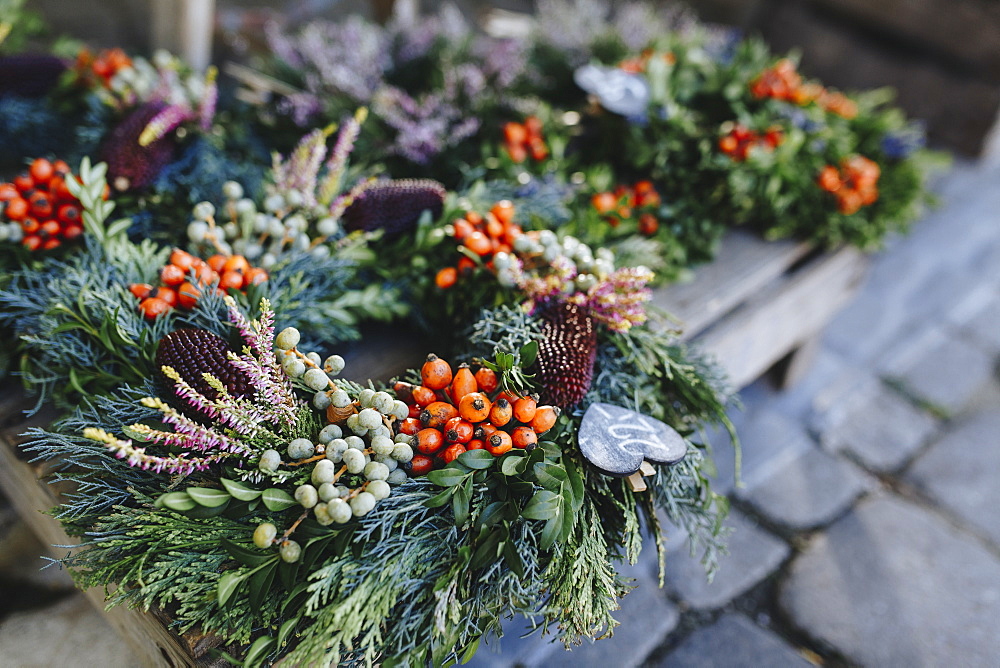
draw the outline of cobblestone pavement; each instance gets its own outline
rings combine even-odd
[[[743,486],[734,485],[729,447],[718,438],[719,485],[733,495],[731,549],[712,585],[705,582],[700,567],[687,556],[682,537],[674,538],[665,588],[657,588],[653,549],[630,569],[638,588],[623,600],[615,636],[568,651],[513,626],[499,644],[483,647],[472,666],[807,666],[1000,666],[1000,635],[995,631],[1000,605],[1000,263],[1000,166],[959,164],[939,183],[942,205],[874,258],[869,277],[858,297],[827,327],[816,359],[807,375],[793,388],[779,393],[762,380],[741,392],[744,409],[734,415],[744,446]],[[76,656],[73,665],[116,666],[133,664],[135,659],[57,571],[37,571],[41,549],[9,510],[0,509],[0,663],[7,666],[66,665],[68,648],[87,646],[86,661]]]

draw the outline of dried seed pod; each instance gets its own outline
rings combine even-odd
[[[207,373],[220,380],[232,396],[242,397],[251,395],[254,391],[244,374],[231,364],[227,356],[231,349],[224,339],[206,330],[198,329],[179,329],[167,335],[160,340],[156,356],[157,367],[170,366],[190,385],[207,398],[216,399],[217,393],[202,376]],[[166,379],[168,384],[173,385],[172,381]]]
[[[543,322],[542,330],[545,337],[540,343],[536,362],[539,380],[542,386],[540,403],[549,404],[563,408],[578,404],[590,389],[597,352],[597,338],[594,320],[584,307],[564,302],[554,301],[545,305],[538,314]]]
[[[135,110],[113,129],[101,147],[100,158],[108,164],[108,181],[115,189],[120,191],[140,189],[152,183],[164,167],[173,160],[176,147],[176,142],[172,134],[161,137],[144,146],[140,144],[140,138],[151,121],[168,107],[164,102],[150,102]]]
[[[370,231],[382,229],[389,235],[397,235],[416,225],[423,211],[429,210],[433,218],[438,218],[442,212],[446,190],[440,183],[427,179],[405,179],[378,182],[364,192],[344,211],[342,219],[345,229]]]

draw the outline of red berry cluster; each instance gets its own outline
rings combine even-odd
[[[651,182],[646,180],[638,182],[631,186],[619,185],[612,191],[598,193],[592,196],[591,203],[595,210],[604,217],[612,227],[617,227],[623,221],[631,220],[637,216],[638,232],[650,237],[659,230],[659,221],[655,212],[661,203],[661,197]]]
[[[268,281],[268,274],[264,269],[252,267],[242,255],[225,256],[220,254],[213,255],[206,261],[196,257],[180,249],[175,249],[171,254],[169,262],[160,272],[161,285],[157,287],[147,284],[131,284],[129,289],[140,302],[138,308],[149,319],[153,319],[177,307],[187,310],[194,308],[205,287],[218,283],[218,291],[224,294],[227,289],[245,290],[248,286]]]
[[[109,88],[111,79],[122,69],[132,66],[132,62],[128,55],[120,48],[101,50],[96,56],[88,49],[81,50],[77,57],[74,67],[78,80],[87,85],[99,85],[105,88]]]
[[[488,265],[494,254],[501,252],[511,252],[515,240],[523,234],[521,226],[514,222],[515,208],[511,201],[503,200],[493,205],[489,213],[483,216],[475,212],[467,212],[464,217],[456,219],[452,224],[452,236],[466,248],[478,256]],[[470,274],[476,268],[476,263],[464,254],[455,266],[445,266],[436,273],[435,284],[442,289],[453,287],[460,277]]]
[[[7,221],[19,223],[23,232],[22,243],[29,250],[50,250],[58,247],[65,241],[73,240],[83,235],[82,208],[80,202],[67,188],[65,180],[75,178],[66,163],[60,160],[53,163],[43,157],[33,160],[28,170],[14,178],[12,182],[0,184],[0,216]]]
[[[740,162],[745,161],[749,152],[753,148],[762,148],[767,151],[771,151],[781,144],[784,138],[781,128],[772,127],[762,133],[755,132],[740,124],[735,124],[730,131],[719,139],[719,149],[734,161]]]
[[[782,59],[770,68],[766,69],[749,83],[751,94],[758,99],[771,98],[786,101],[801,106],[814,102],[824,109],[848,119],[856,117],[858,111],[856,103],[842,93],[829,91],[821,85],[813,82],[804,83],[793,62],[788,59]]]
[[[416,453],[412,460],[410,474],[414,476],[425,474],[434,468],[446,465],[468,450],[483,449],[498,457],[514,448],[530,450],[537,446],[538,436],[554,426],[560,410],[553,406],[538,406],[536,397],[520,396],[499,389],[499,378],[491,369],[483,367],[473,373],[468,365],[462,364],[453,375],[450,363],[431,353],[421,368],[421,386],[398,381],[394,387],[397,396],[409,406],[409,416],[400,423],[399,432],[413,436]]]
[[[628,58],[619,62],[618,67],[626,72],[634,74],[641,74],[645,72],[651,59],[656,52],[652,49],[646,49],[641,52],[639,56]],[[669,65],[673,65],[676,61],[674,54],[670,52],[660,54],[660,58]]]
[[[506,123],[503,128],[504,146],[511,159],[516,163],[524,162],[529,156],[536,161],[541,161],[548,157],[549,151],[542,132],[542,123],[540,119],[534,116],[529,116],[523,123],[511,122]]]
[[[880,169],[877,163],[861,155],[853,155],[843,160],[839,169],[835,166],[828,165],[822,169],[817,179],[817,183],[820,188],[835,195],[840,213],[847,215],[855,213],[863,206],[867,206],[877,202],[879,195],[877,184],[880,176]]]

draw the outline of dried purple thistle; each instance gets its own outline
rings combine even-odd
[[[159,117],[169,106],[162,102],[151,102],[141,106],[131,113],[113,129],[102,145],[100,152],[101,160],[108,164],[108,180],[116,190],[123,191],[142,188],[152,183],[163,168],[172,161],[177,146],[173,135],[163,134],[144,145],[139,142],[151,122]]]
[[[424,211],[429,211],[435,219],[441,215],[446,190],[440,183],[427,179],[406,179],[377,182],[362,193],[345,210],[342,218],[345,229],[370,231],[382,229],[389,235],[397,235],[413,227],[418,221]]]
[[[39,98],[48,94],[68,68],[67,63],[61,59],[50,55],[20,54],[0,57],[0,96],[9,95],[31,98]]]

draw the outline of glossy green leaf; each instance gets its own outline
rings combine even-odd
[[[503,548],[503,554],[505,561],[510,569],[517,577],[521,578],[525,577],[523,562],[512,541],[505,541]]]
[[[268,595],[275,576],[277,566],[277,562],[267,566],[263,567],[251,576],[249,580],[249,601],[251,610],[259,610],[264,597]]]
[[[180,512],[188,511],[194,509],[197,504],[185,491],[169,492],[159,498],[164,507]]]
[[[263,636],[254,641],[248,649],[243,661],[244,668],[251,668],[262,663],[266,657],[274,648],[276,644],[276,640],[272,637],[268,636]]]
[[[482,449],[477,449],[465,452],[459,455],[458,461],[471,469],[477,470],[482,469],[486,469],[493,465],[496,459],[488,450]]]
[[[218,489],[201,487],[191,487],[186,490],[187,494],[198,504],[207,507],[213,508],[228,503],[232,497],[227,491]]]
[[[220,481],[227,492],[234,498],[238,500],[247,502],[255,500],[261,496],[261,491],[253,489],[237,481],[221,477]]]
[[[524,368],[530,367],[534,362],[536,358],[538,350],[538,340],[531,340],[521,347],[520,351],[520,365]]]
[[[270,488],[263,491],[261,498],[264,505],[270,510],[276,512],[285,510],[298,504],[293,497],[283,490],[275,488]]]
[[[217,594],[217,602],[220,607],[225,606],[231,599],[233,595],[246,578],[245,574],[239,571],[227,571],[219,579]]]
[[[525,469],[527,461],[526,457],[519,454],[511,454],[503,457],[501,461],[501,472],[507,476],[514,476],[523,473]]]
[[[471,661],[477,652],[481,642],[482,636],[478,636],[468,645],[462,655],[461,662],[463,665]]]
[[[489,527],[501,520],[503,517],[506,504],[501,501],[497,501],[486,506],[481,513],[478,520],[481,526]]]
[[[548,550],[553,546],[562,533],[562,516],[554,516],[547,521],[543,529],[540,540],[539,545],[543,550]]]
[[[560,497],[557,493],[547,490],[542,490],[535,493],[522,511],[521,515],[527,519],[548,520],[557,514],[559,510]]]
[[[500,544],[501,540],[499,532],[492,532],[487,535],[477,548],[470,562],[470,569],[477,570],[492,563],[497,557],[501,546]]]
[[[233,559],[249,567],[256,567],[268,561],[276,561],[278,558],[275,552],[268,550],[264,550],[246,545],[239,544],[224,538],[221,538],[220,543]]]
[[[558,491],[564,482],[568,482],[568,476],[565,470],[559,465],[547,462],[539,462],[534,465],[533,470],[536,479],[541,486],[554,491]]]
[[[279,629],[277,640],[278,647],[284,647],[300,620],[300,617],[295,617],[284,622]]]
[[[468,519],[469,515],[471,496],[471,479],[468,483],[454,487],[454,493],[452,499],[452,504],[455,521],[456,526],[460,527],[464,525]]]
[[[439,486],[446,487],[452,487],[459,484],[464,480],[467,473],[449,466],[444,468],[429,472],[426,477],[431,482]]]

